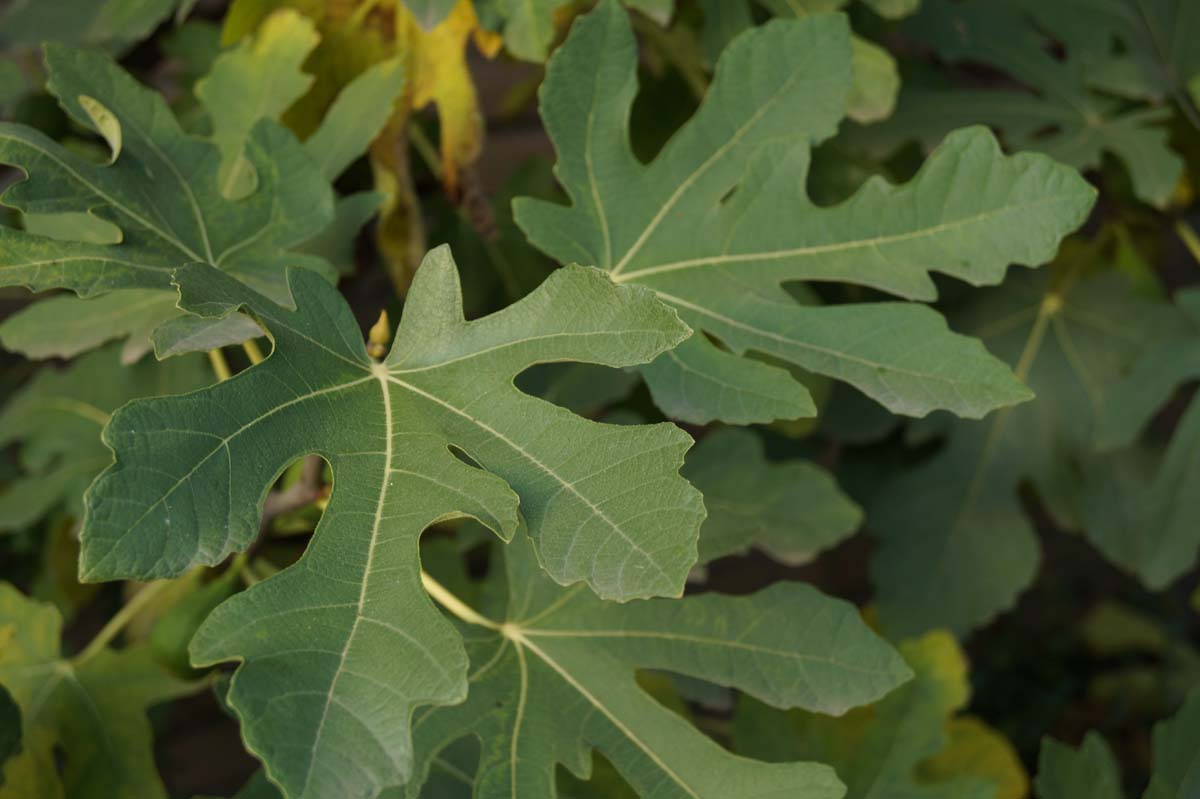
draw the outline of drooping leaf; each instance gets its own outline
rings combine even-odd
[[[768,462],[761,441],[750,431],[730,428],[708,434],[689,454],[682,474],[703,493],[708,514],[700,537],[700,562],[705,562],[758,545],[783,562],[803,562],[855,532],[862,518],[861,509],[840,492],[832,476],[806,461]]]
[[[247,133],[262,119],[278,120],[308,92],[316,79],[300,69],[321,40],[312,21],[290,8],[281,8],[265,18],[251,37],[247,37],[216,62],[211,73],[197,85],[197,93],[214,120],[214,138],[222,150],[221,190],[233,198],[241,197],[253,191],[258,181],[252,164],[241,154]],[[326,179],[333,182],[356,158],[361,157],[384,128],[405,85],[404,70],[397,58],[378,62],[343,84],[314,130],[304,141],[304,148]],[[342,275],[353,270],[353,244],[358,232],[385,199],[379,194],[360,193],[337,199],[331,224],[325,230],[296,249],[332,262]]]
[[[223,197],[233,200],[241,199],[256,191],[258,181],[254,166],[245,155],[246,144],[255,125],[262,119],[275,120],[310,88],[313,78],[300,69],[320,39],[311,21],[289,9],[277,11],[266,19],[254,38],[244,40],[236,47],[218,57],[207,75],[196,84],[195,93],[208,112],[213,130],[211,138],[220,150],[222,158],[218,175],[218,184]]]
[[[1136,574],[1149,588],[1161,589],[1194,567],[1200,547],[1200,440],[1200,401],[1193,400],[1177,423],[1168,445],[1156,449],[1147,444],[1135,449],[1119,448],[1108,457],[1089,464],[1086,499],[1083,504],[1086,535],[1111,561]],[[1177,333],[1146,353],[1107,395],[1096,434],[1106,448],[1127,447],[1181,384],[1200,377],[1200,289],[1180,290],[1175,304],[1187,322]]]
[[[421,589],[415,541],[429,523],[456,516],[471,515],[507,539],[516,527],[518,498],[546,569],[564,584],[585,580],[602,595],[622,599],[682,592],[703,514],[700,495],[676,473],[691,439],[671,425],[621,426],[592,423],[516,390],[511,378],[531,364],[571,359],[620,366],[652,358],[688,332],[673,313],[640,288],[616,287],[598,270],[561,269],[524,301],[478,321],[464,322],[455,266],[445,248],[431,253],[413,286],[392,351],[382,364],[368,358],[357,324],[333,287],[303,269],[290,272],[298,309],[289,312],[209,266],[193,265],[177,271],[182,306],[196,315],[219,317],[245,306],[271,334],[276,348],[264,362],[203,392],[126,404],[105,431],[117,461],[89,490],[80,571],[87,580],[178,574],[196,564],[213,564],[255,540],[265,491],[288,464],[312,452],[330,462],[335,488],[307,553],[299,562],[226,602],[211,615],[191,644],[195,664],[242,659],[230,692],[248,744],[292,798],[369,793],[406,779],[411,751],[407,719],[416,705],[462,700],[467,660],[458,636],[434,611]],[[462,451],[478,469],[454,455]]]
[[[493,585],[489,619],[463,607],[453,595],[433,594],[461,618],[470,621],[471,684],[465,704],[423,712],[413,723],[421,778],[444,747],[467,734],[479,737],[482,749],[475,779],[476,796],[548,799],[555,796],[555,767],[560,763],[582,779],[588,776],[593,748],[603,754],[640,795],[659,797],[840,797],[841,787],[826,766],[811,763],[763,764],[731,755],[645,693],[634,681],[635,668],[661,669],[735,687],[773,705],[836,713],[879,697],[911,676],[896,652],[868,629],[851,605],[825,597],[805,584],[781,584],[741,599],[715,595],[624,604],[602,602],[586,591],[561,587],[542,574],[527,539],[522,532],[505,550],[504,558],[507,590]],[[414,779],[407,795],[416,797],[421,782]]]
[[[95,654],[67,660],[60,651],[62,618],[54,608],[28,599],[9,584],[0,584],[0,632],[5,644],[0,649],[0,682],[11,694],[22,711],[22,752],[5,764],[0,796],[9,799],[67,796],[82,799],[156,799],[167,795],[155,769],[150,725],[145,713],[149,707],[195,691],[199,685],[169,676],[157,665],[146,648],[106,649]],[[63,752],[65,761],[60,770],[56,750]]]
[[[1068,252],[1054,271],[1013,277],[1006,286],[985,293],[955,319],[1002,357],[1039,396],[1033,404],[1000,412],[982,423],[933,418],[915,430],[918,439],[944,438],[944,446],[921,462],[897,472],[868,503],[868,529],[881,541],[872,563],[881,623],[890,634],[909,635],[942,626],[962,635],[1011,606],[1035,575],[1040,555],[1034,530],[1019,500],[1018,487],[1030,480],[1053,517],[1068,528],[1079,529],[1085,515],[1077,464],[1091,456],[1106,387],[1113,385],[1144,350],[1179,326],[1166,304],[1134,294],[1123,277],[1112,273],[1087,279],[1082,272],[1104,256],[1093,245]]]
[[[152,289],[126,289],[87,299],[69,295],[52,297],[32,304],[0,323],[0,346],[33,359],[56,357],[70,358],[93,349],[112,339],[125,339],[121,354],[122,363],[135,363],[151,348],[150,334],[162,323],[179,315],[173,293]]]
[[[1120,799],[1122,794],[1118,764],[1104,739],[1096,733],[1089,733],[1078,750],[1049,738],[1043,741],[1035,787],[1037,799]],[[1200,747],[1195,746],[1200,737],[1200,693],[1193,693],[1174,717],[1156,725],[1153,734],[1153,769],[1150,783],[1142,799],[1188,799],[1200,792]]]
[[[305,148],[329,180],[333,180],[348,168],[352,162],[366,152],[371,142],[384,128],[404,87],[404,72],[400,59],[391,59],[373,65],[347,84],[330,106],[317,129],[305,142]],[[359,195],[353,195],[342,201],[343,205]]]
[[[541,94],[541,112],[559,154],[557,173],[573,202],[569,207],[518,199],[515,216],[533,243],[561,262],[587,262],[608,270],[614,281],[650,287],[691,325],[723,342],[725,350],[698,334],[642,370],[660,407],[683,421],[760,421],[813,414],[810,396],[785,370],[744,356],[753,350],[850,383],[898,413],[921,415],[942,407],[970,417],[1029,398],[1026,390],[976,341],[951,333],[939,315],[918,303],[872,303],[822,307],[798,303],[782,286],[796,280],[835,280],[880,289],[912,300],[934,298],[930,271],[938,270],[976,284],[998,282],[1011,262],[1035,265],[1051,258],[1062,236],[1082,222],[1095,193],[1076,173],[1039,155],[1002,156],[990,133],[975,128],[950,136],[911,183],[898,188],[874,179],[843,206],[817,209],[803,194],[811,144],[831,135],[845,107],[852,55],[845,18],[827,14],[771,23],[739,37],[723,54],[712,88],[700,110],[648,166],[629,151],[627,121],[636,86],[635,45],[625,13],[614,0],[604,0],[596,11],[577,21],[567,42],[552,58]]]
[[[1027,0],[1007,2],[928,0],[904,29],[949,62],[984,64],[1007,73],[1029,89],[970,89],[924,86],[908,81],[901,92],[897,113],[883,125],[864,131],[863,136],[892,146],[904,137],[916,137],[931,148],[950,130],[963,125],[981,123],[1000,129],[1011,148],[1041,151],[1062,162],[1085,170],[1099,167],[1103,153],[1113,154],[1125,164],[1139,199],[1164,208],[1183,171],[1183,161],[1168,145],[1168,131],[1162,123],[1172,115],[1168,108],[1130,105],[1112,94],[1123,87],[1110,82],[1093,88],[1097,78],[1111,75],[1114,41],[1125,40],[1142,25],[1128,0],[1071,0],[1050,4]],[[1050,51],[1052,42],[1065,46],[1066,60],[1057,59]],[[1119,71],[1122,81],[1129,70]]]
[[[922,766],[954,745],[952,729],[965,717],[955,716],[967,703],[969,692],[965,658],[952,637],[942,631],[900,644],[899,649],[917,676],[870,707],[858,708],[837,719],[797,710],[781,713],[751,699],[743,699],[735,719],[733,736],[737,752],[772,760],[811,759],[830,764],[847,786],[846,799],[869,799],[877,796],[892,799],[996,799],[997,784],[988,769],[928,773]]]
[[[467,46],[472,39],[484,54],[494,54],[498,45],[494,36],[481,29],[471,0],[407,3],[403,0],[383,0],[369,5],[328,0],[235,0],[226,19],[223,35],[225,42],[235,42],[253,32],[273,11],[290,7],[312,17],[323,38],[305,67],[316,79],[312,89],[284,115],[284,121],[303,138],[310,135],[319,140],[322,120],[336,109],[335,97],[368,70],[384,61],[394,60],[407,76],[403,94],[378,121],[382,130],[370,150],[377,192],[384,196],[375,238],[396,285],[403,293],[425,251],[424,231],[409,167],[408,134],[411,112],[435,104],[440,122],[441,179],[453,196],[460,191],[463,172],[471,166],[479,154],[483,140],[482,115],[467,61]],[[378,106],[365,113],[375,116]]]
[[[0,446],[21,443],[22,476],[0,489],[0,532],[20,529],[32,524],[52,509],[64,506],[78,517],[82,512],[82,494],[96,475],[111,462],[111,454],[101,441],[100,432],[116,408],[135,397],[185,391],[200,387],[211,378],[202,357],[187,357],[160,364],[149,360],[126,367],[119,362],[117,348],[110,346],[85,355],[63,370],[43,368],[28,385],[12,396],[0,412]]]

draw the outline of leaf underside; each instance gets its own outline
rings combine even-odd
[[[799,304],[783,286],[794,281],[840,281],[920,301],[936,297],[930,272],[937,271],[978,285],[1000,282],[1009,264],[1037,265],[1052,258],[1061,238],[1084,221],[1096,194],[1074,171],[1040,155],[1003,156],[989,131],[971,128],[949,136],[910,183],[898,187],[874,178],[848,201],[832,208],[815,207],[803,193],[812,145],[833,135],[845,109],[852,67],[848,27],[840,15],[814,14],[799,20],[777,20],[739,36],[722,54],[711,89],[696,114],[648,165],[638,161],[629,147],[628,118],[636,87],[636,45],[626,14],[615,0],[605,0],[596,11],[576,21],[568,40],[552,58],[540,93],[542,117],[558,152],[557,176],[573,202],[569,207],[518,198],[515,218],[534,244],[561,262],[591,263],[609,271],[615,281],[649,287],[700,332],[642,370],[659,406],[671,416],[690,422],[756,422],[814,414],[810,395],[786,370],[745,356],[752,351],[850,383],[895,412],[918,416],[943,408],[971,418],[1029,398],[1029,393],[978,341],[951,333],[941,316],[923,304],[890,302],[821,306]]]
[[[464,697],[466,657],[457,634],[433,609],[420,584],[417,539],[430,523],[470,515],[508,539],[518,524],[518,501],[546,571],[563,584],[585,580],[602,596],[613,599],[679,594],[696,554],[697,531],[704,515],[699,493],[677,474],[690,439],[673,425],[625,426],[598,424],[520,392],[511,384],[515,375],[536,363],[573,359],[619,367],[652,358],[688,333],[673,312],[642,289],[615,286],[598,270],[576,267],[559,270],[525,300],[480,320],[464,322],[456,268],[445,247],[430,254],[413,284],[392,351],[382,364],[370,360],[348,307],[331,285],[304,269],[289,273],[298,309],[287,311],[219,271],[199,263],[177,271],[181,306],[193,314],[218,318],[243,307],[270,333],[276,346],[265,362],[195,394],[130,403],[115,415],[104,436],[117,461],[88,491],[80,570],[86,580],[177,575],[198,564],[215,564],[256,539],[264,494],[288,464],[312,452],[330,462],[334,491],[308,550],[300,562],[228,601],[213,613],[192,642],[196,664],[241,659],[230,693],[249,745],[292,798],[371,793],[407,777],[411,748],[408,718],[416,705],[459,701]]]

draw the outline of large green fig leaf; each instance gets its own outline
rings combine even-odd
[[[812,144],[832,135],[844,113],[851,72],[849,33],[844,16],[823,14],[773,22],[737,38],[721,55],[713,85],[700,109],[649,165],[638,162],[628,143],[628,118],[636,87],[636,51],[626,14],[615,0],[604,0],[597,10],[577,21],[568,40],[552,59],[541,92],[541,112],[559,155],[557,174],[574,203],[570,206],[518,199],[515,217],[533,243],[561,262],[586,262],[607,269],[615,283],[647,286],[705,335],[696,335],[642,370],[660,408],[683,421],[760,421],[814,414],[811,396],[786,370],[746,356],[749,350],[849,382],[895,412],[920,416],[939,408],[974,417],[1029,398],[1029,392],[977,342],[950,332],[941,316],[922,304],[887,302],[822,306],[798,302],[783,286],[793,281],[842,281],[921,301],[935,298],[932,270],[978,284],[999,282],[1010,263],[1039,264],[1052,257],[1062,236],[1079,226],[1093,203],[1094,191],[1073,171],[1039,155],[1004,156],[988,131],[974,128],[950,135],[910,183],[899,187],[871,179],[851,200],[832,208],[816,208],[804,194]]]
[[[1078,750],[1049,738],[1043,741],[1035,784],[1037,799],[1121,799],[1123,794],[1118,763],[1102,737],[1094,732],[1088,734]],[[1143,799],[1187,799],[1200,794],[1200,748],[1195,744],[1200,738],[1200,692],[1195,692],[1175,716],[1157,725],[1153,733],[1153,751],[1154,761],[1150,784],[1143,795]]]
[[[0,447],[20,443],[22,473],[0,490],[0,532],[22,529],[43,517],[50,510],[63,506],[78,517],[82,514],[82,494],[98,473],[112,461],[111,453],[102,443],[100,433],[115,408],[136,397],[188,391],[203,386],[211,377],[204,359],[194,355],[162,363],[145,361],[124,368],[118,360],[116,347],[107,347],[84,356],[64,369],[41,369],[29,384],[13,395],[0,412]]]
[[[618,599],[680,594],[696,555],[696,538],[704,513],[699,493],[677,474],[691,440],[674,425],[623,426],[594,423],[516,390],[513,376],[537,363],[575,359],[617,367],[651,359],[688,333],[673,312],[640,288],[614,286],[600,271],[579,267],[560,270],[520,303],[478,321],[464,322],[456,267],[445,247],[430,253],[413,283],[392,351],[381,364],[368,357],[358,326],[335,288],[305,269],[290,272],[297,310],[286,310],[211,266],[196,264],[176,272],[182,307],[196,315],[222,317],[244,306],[274,338],[274,351],[263,363],[200,393],[131,403],[115,414],[104,435],[117,461],[88,491],[80,571],[87,580],[176,575],[197,564],[213,564],[256,539],[265,492],[290,462],[313,452],[329,461],[335,482],[330,502],[305,556],[296,564],[228,601],[211,615],[191,644],[194,663],[243,660],[229,691],[248,744],[291,798],[370,794],[407,778],[411,756],[408,718],[415,705],[461,701],[466,689],[466,656],[457,634],[433,609],[421,588],[416,542],[427,525],[454,516],[471,515],[507,539],[518,525],[518,500],[547,572],[563,584],[586,581],[602,596]]]
[[[837,719],[797,710],[784,713],[744,697],[735,716],[733,735],[736,752],[773,761],[811,759],[831,764],[847,786],[847,799],[995,799],[999,784],[1016,784],[1016,795],[1024,795],[1028,781],[1014,750],[1001,736],[972,718],[958,715],[970,698],[966,659],[952,637],[944,632],[934,632],[900,644],[900,651],[917,676],[872,706],[856,709]],[[928,765],[951,754],[963,729],[973,729],[974,759],[953,768],[932,773]]]
[[[200,686],[171,676],[158,665],[147,648],[106,649],[68,659],[60,651],[62,619],[56,608],[28,599],[9,584],[0,584],[0,682],[11,694],[21,712],[21,752],[5,763],[0,795],[4,799],[63,797],[86,799],[165,799],[166,793],[155,769],[151,729],[146,713],[149,707],[195,691]]]
[[[780,584],[748,597],[705,596],[620,604],[602,602],[585,590],[563,588],[541,573],[524,533],[505,549],[506,570],[498,569],[488,590],[491,619],[477,613],[443,588],[433,594],[468,624],[472,670],[466,703],[422,712],[413,724],[421,778],[444,748],[466,735],[478,737],[482,748],[475,780],[475,796],[547,799],[556,796],[555,773],[558,763],[585,779],[590,773],[592,748],[603,754],[641,795],[649,797],[841,797],[842,788],[826,766],[810,763],[764,764],[732,755],[643,691],[633,679],[636,669],[661,669],[736,688],[775,706],[838,713],[880,697],[912,675],[896,652],[867,628],[852,605],[825,597],[805,584]],[[418,796],[420,779],[408,785],[408,796]]]
[[[1145,22],[1126,0],[1060,0],[1054,3],[1020,0],[1010,2],[926,0],[919,14],[906,24],[906,32],[932,47],[944,61],[983,64],[1007,73],[1028,88],[958,88],[907,82],[901,92],[896,114],[883,125],[863,131],[865,138],[895,146],[898,138],[916,137],[933,147],[947,131],[966,124],[985,124],[999,129],[1010,147],[1040,151],[1080,169],[1097,168],[1106,152],[1124,161],[1138,198],[1162,208],[1167,204],[1183,171],[1183,161],[1168,145],[1169,108],[1130,104],[1119,95],[1145,96],[1147,87],[1135,64],[1113,52],[1118,40],[1128,44],[1146,37],[1137,35]],[[1143,6],[1177,4],[1182,12],[1187,0],[1156,0]],[[1050,52],[1053,45],[1065,47],[1065,61]],[[1177,30],[1196,30],[1180,18]]]
[[[1119,449],[1110,456],[1089,463],[1086,498],[1083,505],[1086,534],[1112,561],[1138,575],[1146,585],[1159,590],[1194,568],[1200,543],[1200,402],[1194,398],[1176,425],[1169,443],[1160,448],[1148,443],[1135,449]],[[1179,291],[1175,303],[1188,322],[1177,333],[1146,353],[1107,395],[1097,432],[1103,447],[1112,448],[1130,444],[1180,386],[1200,376],[1200,289]]]
[[[918,441],[941,437],[945,444],[931,456],[899,472],[868,502],[868,528],[881,542],[872,564],[881,622],[889,633],[907,635],[945,626],[962,635],[1010,606],[1033,579],[1040,559],[1037,538],[1018,496],[1020,483],[1030,480],[1050,512],[1064,526],[1078,530],[1084,518],[1079,464],[1092,456],[1105,393],[1154,342],[1178,328],[1179,320],[1165,303],[1139,296],[1122,276],[1111,273],[1088,279],[1082,271],[1102,257],[1092,246],[1071,252],[1054,270],[1014,277],[1010,285],[987,292],[955,319],[1015,367],[1016,373],[1039,395],[1036,402],[999,413],[984,422],[932,419],[913,431]]]

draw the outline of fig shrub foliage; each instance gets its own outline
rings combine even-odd
[[[1200,313],[1189,167],[1200,152],[1200,6],[1187,0],[719,0],[474,0],[16,0],[0,12],[3,347],[0,496],[0,798],[140,799],[215,794],[293,799],[495,797],[1116,799],[1144,786],[1147,799],[1200,797],[1200,664],[1187,597],[1200,541],[1200,405],[1186,390],[1200,375]],[[1004,708],[1003,625],[1049,633],[1116,665],[1095,677],[1028,677]],[[1105,712],[1133,716],[1138,757],[1077,724]],[[1081,598],[1043,585],[1100,572]],[[971,680],[965,642],[990,669]],[[517,150],[543,155],[518,168]]]

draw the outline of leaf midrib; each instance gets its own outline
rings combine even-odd
[[[778,260],[831,254],[916,240],[991,220],[997,216],[1015,211],[1025,211],[1045,205],[1068,203],[1078,199],[1078,195],[1061,195],[1021,204],[1010,204],[959,219],[900,233],[855,240],[818,245],[744,253],[726,254],[678,261],[646,267],[621,274],[611,273],[612,280],[618,284],[652,275],[701,267],[758,261]]]

